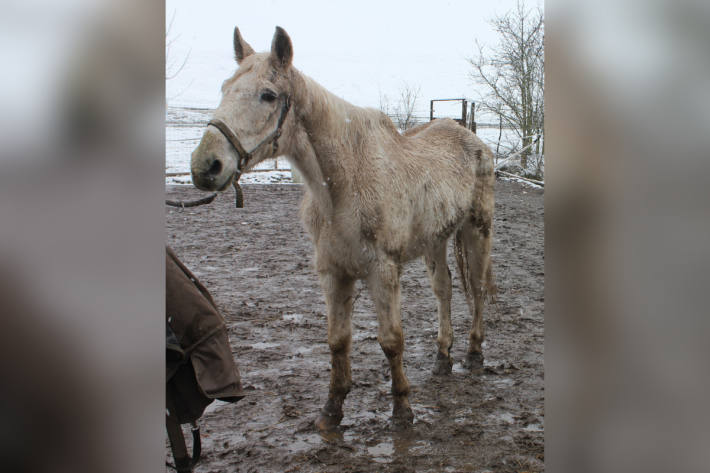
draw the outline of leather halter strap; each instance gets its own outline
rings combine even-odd
[[[225,137],[230,143],[237,153],[239,157],[237,165],[237,171],[234,182],[238,181],[242,171],[248,163],[254,153],[263,146],[270,143],[272,145],[274,154],[278,149],[278,138],[280,137],[282,127],[291,105],[290,96],[285,94],[281,94],[280,99],[282,103],[280,115],[275,129],[254,148],[250,151],[246,151],[235,134],[225,122],[219,119],[213,119],[209,121],[207,126],[211,125],[217,128]]]

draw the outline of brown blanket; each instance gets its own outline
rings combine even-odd
[[[238,368],[233,358],[224,321],[208,291],[177,257],[171,249],[166,246],[166,316],[168,327],[172,331],[185,354],[185,361],[190,361],[194,370],[194,377],[201,391],[209,400],[216,399],[227,401],[236,401],[244,397]],[[168,380],[176,372],[168,368]],[[177,370],[178,377],[186,377]],[[198,407],[200,416],[204,406]],[[180,420],[185,423],[194,419]]]

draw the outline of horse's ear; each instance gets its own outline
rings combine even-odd
[[[290,66],[293,56],[293,50],[290,38],[284,29],[278,26],[277,27],[272,41],[271,52],[271,58],[276,66],[285,69]]]
[[[235,58],[237,63],[240,65],[244,58],[254,53],[253,48],[242,38],[240,33],[238,27],[235,27],[234,32],[234,44]]]

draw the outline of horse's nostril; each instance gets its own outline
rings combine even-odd
[[[215,159],[210,167],[207,171],[207,174],[212,176],[216,176],[217,175],[221,172],[222,168],[222,164],[220,160],[219,159]]]

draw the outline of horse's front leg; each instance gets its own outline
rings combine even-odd
[[[400,301],[400,286],[399,282],[400,272],[399,266],[392,262],[380,262],[369,276],[367,282],[376,309],[378,320],[378,341],[390,364],[392,382],[393,406],[393,422],[397,425],[407,425],[412,423],[414,416],[408,400],[410,385],[404,372],[403,365],[404,338],[401,324]]]
[[[349,356],[351,345],[352,332],[351,319],[353,301],[354,279],[329,273],[321,273],[320,278],[326,301],[328,325],[328,342],[331,352],[331,375],[328,399],[316,421],[316,426],[321,430],[325,431],[334,429],[339,425],[343,417],[343,403],[352,385],[350,362]]]

